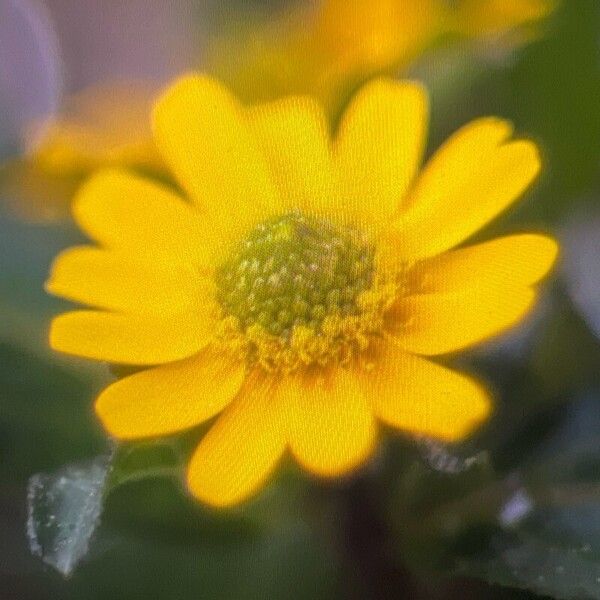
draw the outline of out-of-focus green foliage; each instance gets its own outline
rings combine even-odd
[[[600,512],[598,498],[600,491],[600,441],[597,434],[600,421],[598,397],[590,396],[564,406],[552,418],[553,423],[509,471],[492,476],[486,463],[459,474],[441,473],[436,475],[418,463],[403,477],[401,490],[403,497],[419,498],[415,504],[404,505],[398,516],[398,525],[408,532],[398,538],[404,541],[404,552],[422,565],[434,566],[449,573],[477,576],[495,583],[526,589],[563,599],[600,598]],[[430,491],[437,488],[446,493],[430,498]]]

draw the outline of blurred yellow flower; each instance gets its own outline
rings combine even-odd
[[[99,245],[71,248],[56,259],[46,288],[52,293],[93,308],[59,315],[52,323],[50,341],[53,349],[91,359],[147,367],[110,385],[97,399],[95,411],[109,433],[122,440],[174,434],[219,415],[194,452],[186,476],[191,494],[210,505],[225,506],[240,502],[261,488],[287,449],[308,472],[325,477],[341,476],[363,464],[376,448],[378,421],[405,432],[452,442],[462,439],[490,415],[491,399],[479,382],[427,358],[461,350],[514,326],[531,308],[536,298],[535,284],[550,270],[558,250],[554,240],[538,234],[521,234],[454,249],[505,209],[531,184],[541,167],[536,147],[531,141],[511,141],[511,125],[497,118],[479,118],[454,134],[419,173],[427,130],[428,110],[425,91],[416,83],[375,80],[355,95],[333,140],[322,107],[309,97],[293,97],[246,108],[214,79],[192,75],[175,83],[158,101],[153,116],[155,142],[185,195],[128,172],[115,170],[100,172],[82,187],[73,206],[76,222]]]
[[[278,20],[248,26],[247,37],[242,30],[216,40],[208,59],[210,70],[229,83],[245,101],[268,100],[291,94],[309,94],[318,98],[325,106],[329,115],[335,115],[357,85],[372,75],[401,68],[417,55],[438,34],[442,15],[438,0],[384,0],[370,3],[363,0],[328,0],[322,3],[306,3],[299,8],[285,12]]]
[[[155,93],[151,88],[137,86],[129,82],[123,84],[89,89],[73,98],[60,120],[51,123],[42,144],[37,150],[38,161],[49,171],[63,174],[85,172],[100,165],[106,166],[115,164],[143,168],[161,168],[160,160],[153,144],[149,121],[149,117]]]
[[[69,213],[69,207],[73,194],[84,178],[98,168],[117,165],[151,173],[163,173],[164,168],[153,143],[149,117],[156,90],[143,83],[126,82],[88,88],[70,99],[57,119],[32,124],[25,136],[32,146],[28,157],[3,166],[0,172],[0,186],[4,195],[12,204],[16,212],[31,219],[51,219],[63,217]]]
[[[289,94],[308,94],[316,96],[325,105],[330,116],[336,117],[353,91],[371,77],[382,74],[393,75],[407,68],[417,57],[443,37],[464,36],[471,39],[494,38],[497,44],[503,36],[515,37],[520,28],[531,25],[549,14],[554,6],[550,0],[384,0],[374,2],[360,0],[325,0],[321,2],[301,4],[301,8],[285,11],[278,21],[251,25],[226,35],[215,43],[209,58],[208,69],[227,82],[246,101],[268,100]]]

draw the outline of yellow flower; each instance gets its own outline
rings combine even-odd
[[[507,38],[517,39],[521,28],[530,26],[548,15],[554,7],[551,0],[390,0],[368,2],[364,0],[326,0],[284,12],[278,19],[261,25],[256,23],[214,41],[208,60],[208,69],[227,82],[246,101],[269,100],[289,94],[309,94],[318,98],[325,106],[330,116],[337,117],[348,98],[357,87],[375,75],[394,75],[404,70],[428,49],[445,36],[455,43],[462,37],[472,40]]]
[[[521,234],[454,249],[510,205],[531,184],[541,165],[533,142],[510,140],[511,125],[494,117],[476,120],[453,135],[418,174],[426,137],[428,108],[425,91],[416,83],[377,80],[364,87],[352,101],[333,140],[321,106],[305,96],[245,108],[215,80],[191,75],[174,84],[157,103],[153,117],[155,141],[185,195],[129,173],[113,170],[97,174],[80,190],[73,207],[79,226],[99,245],[70,248],[56,260],[46,287],[50,292],[92,307],[60,315],[51,323],[50,344],[56,350],[97,360],[147,367],[112,384],[97,399],[95,411],[109,433],[122,440],[174,434],[218,416],[192,456],[187,473],[188,489],[200,500],[219,507],[240,502],[261,488],[287,449],[307,471],[326,478],[342,475],[362,465],[376,448],[378,421],[399,430],[452,442],[462,439],[490,415],[491,400],[483,385],[428,358],[461,350],[517,324],[536,299],[535,284],[549,271],[557,253],[557,243],[543,235]]]
[[[145,84],[128,82],[124,83],[90,87],[71,97],[58,117],[52,120],[31,124],[24,138],[36,141],[28,157],[5,165],[0,169],[0,188],[18,214],[27,218],[38,220],[61,218],[69,214],[70,202],[75,191],[85,177],[98,168],[112,166],[134,168],[144,172],[162,174],[164,167],[154,145],[149,124],[149,115],[156,90]]]
[[[285,12],[276,20],[262,24],[255,23],[248,26],[247,37],[243,31],[215,40],[208,58],[209,70],[230,83],[240,96],[246,101],[269,100],[291,94],[309,94],[318,98],[325,106],[329,114],[335,116],[356,86],[374,74],[396,70],[404,67],[424,49],[440,31],[443,12],[438,0],[385,0],[370,3],[363,0],[328,0]]]

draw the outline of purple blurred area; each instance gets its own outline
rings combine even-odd
[[[173,2],[162,0],[46,0],[46,6],[51,14],[60,44],[65,67],[65,79],[67,90],[73,92],[93,84],[110,80],[139,79],[161,82],[197,64],[200,53],[201,43],[199,10],[193,0],[180,0]]]
[[[50,14],[44,6],[32,0],[1,0],[0,5],[0,157],[5,153],[18,150],[22,142],[23,130],[29,122],[55,113],[58,109],[63,88],[58,41],[50,19]]]
[[[8,150],[24,150],[24,141],[30,123],[57,114],[65,97],[93,85],[117,81],[131,80],[155,83],[158,87],[174,76],[199,64],[202,47],[202,12],[197,2],[190,0],[180,0],[176,3],[157,0],[1,0],[0,5],[0,109],[0,156]]]

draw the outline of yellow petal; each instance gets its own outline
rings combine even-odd
[[[203,309],[191,313],[175,315],[171,318],[147,315],[126,315],[96,311],[77,311],[66,313],[55,318],[52,322],[50,333],[50,345],[55,350],[87,358],[115,363],[139,365],[151,365],[180,360],[198,352],[211,339],[214,322]]]
[[[247,110],[249,125],[256,138],[262,152],[266,158],[272,178],[288,211],[294,208],[311,212],[324,212],[331,211],[332,198],[334,191],[333,176],[329,143],[328,125],[324,113],[318,104],[310,98],[292,97],[253,107]]]
[[[544,277],[552,267],[558,254],[558,243],[550,237],[533,234],[521,234],[500,238],[480,244],[444,253],[416,265],[408,275],[408,286],[410,290],[417,293],[458,292],[483,286],[527,286],[536,283]]]
[[[506,142],[512,130],[508,123],[493,118],[487,118],[474,121],[453,135],[431,160],[418,179],[408,201],[408,208],[390,228],[388,238],[397,253],[408,261],[436,255],[459,244],[488,223],[517,199],[533,181],[540,169],[540,159],[536,145],[525,140]]]
[[[283,381],[280,394],[289,411],[289,444],[291,452],[303,467],[316,475],[329,477],[342,475],[359,466],[370,456],[374,448],[376,439],[376,427],[372,412],[353,375],[347,371],[339,369],[324,374],[312,373],[302,376],[291,377]]]
[[[76,221],[87,234],[102,245],[129,253],[138,260],[147,260],[166,269],[170,266],[183,264],[192,268],[212,263],[211,230],[205,219],[170,190],[154,182],[123,172],[108,169],[92,177],[81,189],[75,200],[73,210]]]
[[[285,425],[282,418],[280,403],[274,402],[274,381],[263,374],[251,374],[234,401],[225,410],[201,441],[189,464],[187,479],[190,492],[200,500],[214,506],[221,507],[239,503],[258,491],[264,484],[284,452],[286,445]]]
[[[104,390],[97,400],[95,406],[96,413],[109,433],[118,439],[130,439],[171,434],[197,425],[211,418],[229,404],[239,390],[244,378],[244,364],[224,354],[209,350],[204,350],[191,358],[149,369],[121,379]]]
[[[391,343],[383,344],[374,355],[371,370],[359,372],[359,380],[364,393],[369,400],[377,417],[388,425],[410,433],[423,435],[451,442],[462,439],[487,418],[491,410],[491,403],[488,393],[479,383],[467,376],[421,358],[405,353]]]
[[[399,345],[406,350],[417,354],[432,355],[444,354],[468,347],[500,333],[517,324],[532,308],[536,298],[535,292],[529,288],[496,286],[488,287],[474,288],[465,293],[453,293],[409,296],[398,301],[390,311],[390,328],[393,332]]]
[[[428,120],[428,105],[426,93],[420,84],[409,82],[394,82],[390,80],[378,80],[364,86],[354,99],[344,115],[334,147],[335,161],[338,173],[342,202],[340,209],[347,213],[350,220],[359,225],[369,224],[377,229],[389,223],[389,219],[396,214],[421,162],[426,136]]]
[[[181,185],[205,214],[218,224],[219,232],[227,240],[239,239],[251,227],[275,212],[281,212],[282,205],[271,180],[266,162],[246,122],[244,110],[234,97],[213,79],[200,76],[187,76],[176,82],[156,104],[153,117],[155,139],[159,149]]]
[[[137,262],[129,255],[88,246],[69,248],[55,259],[46,288],[48,292],[82,304],[86,304],[99,308],[131,313],[163,315],[175,313],[190,312],[197,306],[205,306],[213,300],[214,296],[210,279],[202,277],[190,267],[181,264],[167,270],[159,265],[155,267],[143,262]]]

